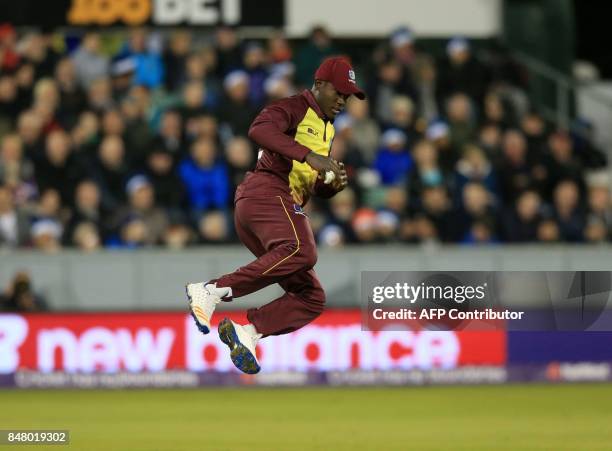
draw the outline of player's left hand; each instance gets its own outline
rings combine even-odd
[[[332,188],[338,192],[342,191],[348,184],[348,178],[347,173],[344,166],[344,163],[340,162],[337,164],[339,165],[341,170],[340,173],[340,177],[336,177],[331,183]]]

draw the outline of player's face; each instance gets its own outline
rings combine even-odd
[[[317,81],[315,85],[315,97],[322,111],[328,118],[333,119],[344,110],[349,95],[338,92],[335,88],[332,83],[324,81]]]

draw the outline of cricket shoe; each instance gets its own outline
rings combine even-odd
[[[260,366],[257,360],[255,351],[257,338],[248,332],[245,327],[235,323],[226,317],[218,326],[218,330],[221,341],[229,347],[231,360],[238,369],[247,374],[254,374],[260,372]]]
[[[217,288],[215,284],[205,282],[203,283],[192,283],[185,286],[186,295],[189,301],[189,307],[191,315],[194,319],[197,327],[204,334],[209,334],[211,327],[210,322],[214,311],[217,304],[221,301],[222,297],[219,292],[224,290]]]

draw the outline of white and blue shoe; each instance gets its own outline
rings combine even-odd
[[[204,334],[209,334],[211,327],[210,322],[217,304],[221,301],[221,297],[214,292],[216,288],[214,284],[210,284],[206,282],[202,283],[188,283],[185,287],[186,294],[189,301],[189,307],[191,315],[194,319],[197,327]]]
[[[257,359],[255,350],[257,341],[257,337],[249,333],[244,326],[235,323],[226,317],[218,326],[218,330],[221,341],[229,347],[231,360],[238,369],[247,374],[257,374],[261,369]]]

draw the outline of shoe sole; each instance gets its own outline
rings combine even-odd
[[[185,291],[187,298],[189,302],[189,310],[192,317],[199,331],[204,334],[209,334],[210,330],[206,325],[200,323],[197,318],[193,311],[191,306],[192,302],[192,299],[189,293],[187,284],[186,286],[185,284]]]
[[[225,318],[218,326],[218,330],[221,341],[229,347],[231,360],[238,369],[247,374],[255,374],[259,372],[261,368],[257,362],[256,358],[240,341],[238,337],[233,324],[229,319]]]

